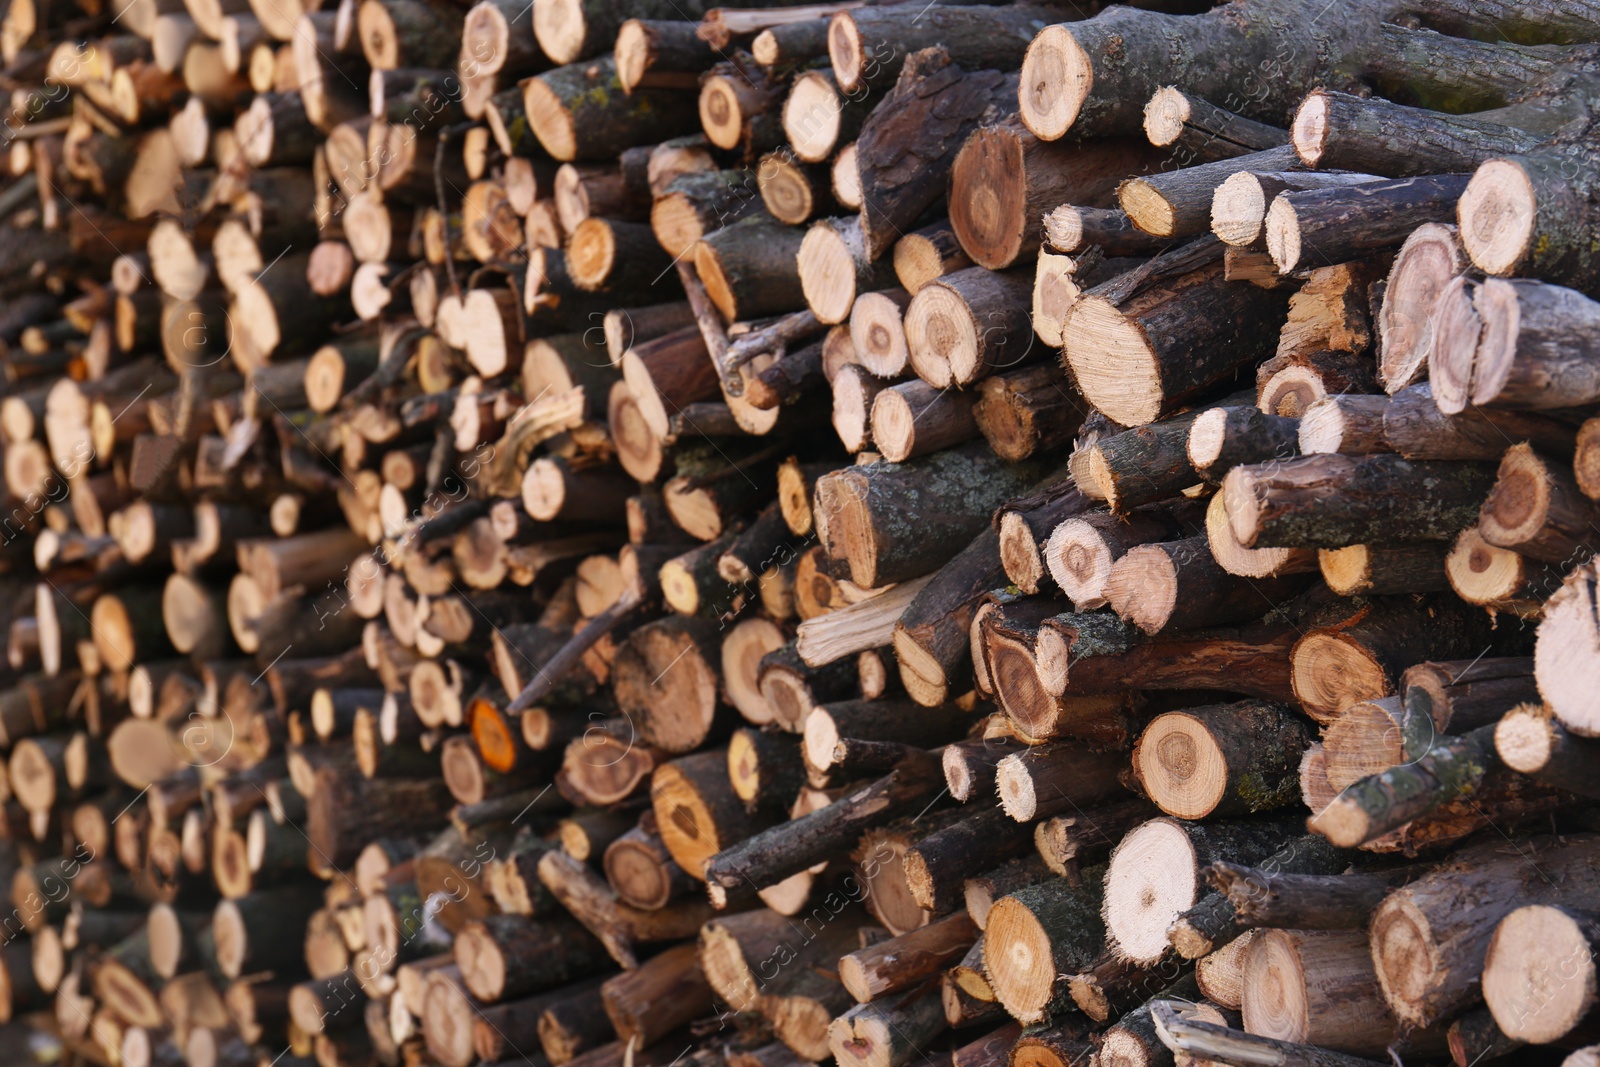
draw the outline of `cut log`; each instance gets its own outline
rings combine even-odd
[[[618,78],[614,59],[604,58],[587,63],[563,66],[530,79],[522,85],[528,124],[550,156],[562,161],[599,161],[616,156],[621,150],[655,138],[671,137],[696,129],[697,117],[694,102],[671,90],[639,88],[628,94]]]
[[[839,961],[840,980],[860,1004],[868,1003],[919,984],[965,954],[977,938],[978,931],[971,918],[963,912],[958,912],[929,925],[844,956]]]
[[[1507,711],[1496,727],[1494,738],[1496,750],[1501,760],[1512,769],[1562,789],[1590,797],[1596,792],[1594,777],[1595,760],[1600,756],[1600,748],[1593,739],[1578,737],[1565,730],[1543,706],[1536,704],[1520,704]]]
[[[1101,140],[1075,144],[1042,142],[1015,120],[980,129],[968,137],[953,161],[950,176],[950,223],[962,247],[974,263],[996,271],[1016,263],[1036,230],[1038,218],[1060,204],[1107,207],[1119,181],[1154,168],[1159,155],[1134,138]],[[1204,206],[1209,211],[1209,192]]]
[[[1035,747],[1004,757],[997,767],[997,789],[1003,809],[1017,822],[1030,822],[1039,817],[1057,814],[1066,808],[1095,803],[1115,795],[1121,789],[1116,771],[1103,759],[1072,742],[1059,742],[1054,745]]]
[[[1167,713],[1154,719],[1141,735],[1133,753],[1133,768],[1143,790],[1166,814],[1185,819],[1198,819],[1213,815],[1240,815],[1273,809],[1298,798],[1298,767],[1312,739],[1307,726],[1282,706],[1261,702],[1245,702]]]
[[[997,999],[1013,1017],[1025,1022],[1037,1022],[1068,1004],[1067,977],[1089,967],[1103,942],[1105,927],[1101,917],[1102,897],[1101,886],[1104,868],[1085,870],[1081,886],[1073,887],[1064,880],[1052,880],[1024,888],[998,901],[991,910],[984,936],[984,969]]]
[[[869,588],[917,577],[953,558],[986,523],[989,511],[1007,497],[1017,495],[1044,473],[1036,463],[1003,464],[987,448],[966,445],[904,464],[878,464],[841,470],[817,480],[816,505],[830,514],[822,539],[832,557],[849,565],[851,579],[860,587]]]
[[[1162,817],[1146,823],[1127,834],[1113,851],[1105,880],[1104,916],[1108,941],[1125,959],[1148,964],[1160,960],[1170,949],[1167,932],[1174,921],[1196,903],[1201,894],[1200,872],[1215,859],[1252,857],[1244,862],[1269,856],[1290,836],[1288,819],[1276,819],[1195,824]]]
[[[1597,538],[1593,526],[1597,516],[1594,503],[1585,496],[1565,469],[1538,456],[1528,442],[1511,446],[1501,460],[1494,487],[1483,502],[1478,521],[1478,531],[1488,543],[1537,560],[1558,564],[1592,555]]]
[[[1156,420],[1243,364],[1260,358],[1274,342],[1285,299],[1281,292],[1231,284],[1225,280],[1220,261],[1131,295],[1120,287],[1127,275],[1089,290],[1074,308],[1063,330],[1064,358],[1087,399],[1114,421],[1136,427]]]
[[[892,263],[887,260],[871,258],[859,218],[821,219],[807,229],[796,262],[805,302],[819,322],[829,325],[846,322],[856,298],[860,293],[891,288],[893,281]]]
[[[1278,127],[1252,121],[1172,86],[1157,89],[1145,104],[1143,126],[1146,137],[1157,147],[1172,148],[1190,158],[1205,161],[1235,157],[1265,150],[1289,143],[1289,133]]]
[[[1268,210],[1266,229],[1267,246],[1280,272],[1288,273],[1311,259],[1325,263],[1344,262],[1362,253],[1399,244],[1419,225],[1431,222],[1447,222],[1454,217],[1456,204],[1467,187],[1466,175],[1443,175],[1364,184],[1349,188],[1281,193]]]
[[[907,307],[904,321],[906,345],[911,369],[928,384],[940,389],[968,385],[989,374],[1015,367],[1026,361],[1035,341],[1028,319],[1030,304],[1029,278],[1019,273],[999,274],[978,265],[946,276],[924,287]]]
[[[1483,996],[1502,1033],[1510,1039],[1542,1045],[1571,1035],[1591,1009],[1596,996],[1592,944],[1600,934],[1594,916],[1538,903],[1515,909],[1499,921],[1483,962]]]
[[[928,225],[904,235],[897,240],[894,247],[894,262],[896,274],[903,288],[913,296],[928,282],[971,265],[949,222],[945,221]]]
[[[1520,154],[1535,148],[1544,140],[1540,135],[1498,123],[1404,106],[1384,100],[1319,89],[1309,94],[1296,111],[1292,126],[1293,147],[1308,167],[1353,170],[1396,177],[1468,172],[1495,156]]]
[[[1548,904],[1585,910],[1594,907],[1591,871],[1595,858],[1595,841],[1585,835],[1560,841],[1536,839],[1523,845],[1532,852],[1508,854],[1499,841],[1465,849],[1435,871],[1391,893],[1371,916],[1370,942],[1378,979],[1391,1009],[1403,1022],[1426,1026],[1474,1000],[1483,963],[1497,923],[1521,905]],[[1526,863],[1529,853],[1537,858],[1537,873]]]
[[[1448,598],[1421,599],[1394,598],[1373,601],[1354,618],[1337,627],[1310,629],[1296,643],[1292,655],[1295,692],[1304,711],[1320,722],[1327,723],[1354,703],[1392,695],[1406,666],[1438,656],[1493,651],[1495,644],[1476,613],[1459,609]],[[1429,634],[1415,632],[1425,626]]]
[[[1298,170],[1242,171],[1234,174],[1217,186],[1210,205],[1211,232],[1232,247],[1231,251],[1265,251],[1267,219],[1271,206],[1279,195],[1285,192],[1347,187],[1381,180],[1374,175],[1342,171],[1316,172]],[[1270,274],[1263,282],[1272,280]]]
[[[1170,238],[1203,234],[1211,227],[1213,199],[1220,186],[1236,173],[1273,173],[1292,169],[1299,164],[1294,149],[1281,143],[1276,147],[1149,176],[1129,178],[1118,187],[1119,204],[1137,227],[1154,236]]]
[[[1164,503],[1134,510],[1124,517],[1113,516],[1109,511],[1093,511],[1067,518],[1056,526],[1042,548],[1043,557],[1056,584],[1081,612],[1106,606],[1105,588],[1116,562],[1127,552],[1138,545],[1179,539],[1191,531],[1198,518],[1195,506],[1187,504],[1168,505]]]
[[[1571,446],[1573,428],[1570,422],[1554,414],[1548,416],[1502,409],[1472,407],[1452,416],[1444,413],[1434,401],[1431,383],[1423,382],[1397,392],[1384,414],[1383,436],[1390,448],[1409,459],[1463,459],[1496,460],[1503,456],[1508,442],[1527,441],[1545,453],[1561,453]]]
[[[727,892],[752,882],[758,886],[772,885],[833,855],[839,849],[856,842],[863,830],[882,824],[906,810],[918,808],[941,789],[942,777],[909,766],[858,789],[812,813],[757,833],[714,855],[703,867],[715,901]]]
[[[1582,737],[1600,736],[1600,701],[1580,683],[1583,671],[1600,656],[1600,630],[1593,621],[1595,596],[1592,585],[1596,564],[1593,560],[1572,569],[1562,585],[1546,604],[1535,650],[1535,672],[1541,696],[1564,727]]]

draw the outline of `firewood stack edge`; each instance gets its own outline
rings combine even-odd
[[[1167,1065],[1600,1064],[1600,301],[1600,0],[1150,0],[989,6],[882,2],[714,8],[687,0],[10,0],[0,24],[8,114],[0,205],[0,445],[3,449],[0,867],[14,906],[0,936],[0,1021],[28,1021],[68,1061],[114,1067],[675,1067],[1163,1067]]]

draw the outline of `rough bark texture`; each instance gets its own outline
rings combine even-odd
[[[1008,114],[1016,92],[1016,77],[993,71],[965,72],[940,49],[929,49],[907,60],[894,89],[863,126],[855,147],[862,194],[861,222],[870,259],[880,257],[944,191],[943,177],[968,135],[982,125]]]

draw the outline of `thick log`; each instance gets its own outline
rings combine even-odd
[[[941,278],[924,287],[907,307],[904,322],[910,368],[929,385],[939,388],[968,385],[994,372],[1010,369],[1026,361],[1035,341],[1028,319],[1031,287],[1025,273],[999,274],[978,265]]]
[[[695,944],[683,944],[667,950],[636,969],[607,980],[601,987],[602,1001],[620,1039],[646,1046],[692,1020],[706,1014],[711,1009],[711,990],[699,968]]]
[[[1595,907],[1592,869],[1596,859],[1595,840],[1587,835],[1557,841],[1545,838],[1528,841],[1513,855],[1498,841],[1464,849],[1431,873],[1390,894],[1372,915],[1370,933],[1372,956],[1383,991],[1391,1009],[1403,1022],[1426,1027],[1474,1000],[1487,951],[1497,923],[1522,904],[1551,904],[1585,910]],[[1535,857],[1537,870],[1528,864],[1528,855]]]
[[[1202,894],[1200,872],[1214,860],[1230,857],[1248,862],[1271,855],[1290,838],[1292,821],[1284,818],[1195,824],[1162,817],[1143,824],[1125,836],[1112,853],[1106,877],[1104,914],[1108,941],[1126,960],[1153,964],[1171,949],[1167,933],[1173,922],[1195,905]]]
[[[1355,88],[1360,60],[1391,8],[1384,2],[1363,3],[1349,10],[1337,26],[1315,21],[1316,7],[1296,2],[1258,2],[1251,7],[1250,29],[1215,10],[1196,18],[1134,9],[1107,11],[1088,21],[1049,26],[1035,38],[1022,65],[1021,119],[1035,134],[1047,140],[1059,139],[1070,130],[1087,137],[1140,132],[1145,104],[1162,84],[1176,83],[1193,95],[1238,106],[1246,118],[1280,122],[1302,95],[1318,85],[1342,90]],[[1256,82],[1248,98],[1239,95],[1238,88],[1270,61],[1273,77]],[[1302,46],[1280,54],[1290,41]]]
[[[1157,281],[1143,292],[1126,292],[1138,280],[1125,275],[1087,291],[1074,308],[1063,331],[1064,359],[1087,399],[1108,416],[1126,426],[1139,426],[1157,420],[1246,362],[1255,362],[1274,342],[1284,303],[1283,294],[1253,286],[1232,285],[1225,280],[1220,261],[1172,279]]]
[[[454,952],[462,983],[473,996],[484,1002],[516,999],[564,985],[605,969],[609,960],[599,941],[571,919],[530,920],[518,915],[499,915],[467,923],[456,938]]]
[[[528,124],[550,156],[562,161],[597,161],[613,158],[625,148],[654,139],[675,136],[697,128],[695,105],[681,93],[668,90],[640,88],[627,93],[617,76],[615,61],[607,57],[586,63],[563,66],[528,80],[522,85]]]
[[[1292,655],[1295,693],[1305,711],[1320,722],[1328,722],[1356,702],[1394,695],[1406,666],[1443,655],[1460,655],[1470,650],[1481,653],[1495,649],[1494,640],[1477,613],[1458,608],[1449,599],[1389,598],[1373,601],[1342,626],[1310,629],[1297,641]],[[1430,620],[1428,635],[1415,632],[1425,618]]]
[[[1103,943],[1105,927],[1101,916],[1103,867],[1085,870],[1081,885],[1075,887],[1060,878],[1024,888],[996,902],[989,915],[984,937],[984,969],[997,999],[1014,1018],[1035,1023],[1068,1004],[1067,977],[1090,966]]]
[[[1058,523],[1043,545],[1042,556],[1055,583],[1080,611],[1089,611],[1106,605],[1105,588],[1116,562],[1131,549],[1142,544],[1180,539],[1192,531],[1199,517],[1195,505],[1162,503],[1135,510],[1123,517],[1114,516],[1109,511],[1091,510]]]
[[[1594,915],[1539,903],[1517,908],[1500,920],[1484,958],[1482,983],[1485,1001],[1505,1038],[1544,1045],[1571,1036],[1593,1006],[1593,943],[1600,935]],[[1574,973],[1572,979],[1558,978],[1564,967]]]
[[[1478,521],[1479,533],[1491,544],[1544,562],[1559,563],[1593,554],[1595,506],[1581,491],[1565,468],[1548,462],[1533,451],[1532,446],[1525,442],[1512,446],[1502,458],[1493,489],[1484,500]]]
[[[819,322],[830,325],[845,322],[859,293],[889,289],[893,283],[892,263],[887,259],[871,259],[871,250],[865,240],[861,220],[857,218],[820,219],[807,229],[797,260],[800,281],[806,304]]]
[[[1178,818],[1197,819],[1213,815],[1240,815],[1273,809],[1298,798],[1300,760],[1312,739],[1307,726],[1282,706],[1261,702],[1247,702],[1167,713],[1154,719],[1141,735],[1133,753],[1133,769],[1145,793],[1166,813]]]
[[[805,302],[797,260],[803,237],[796,229],[776,224],[772,219],[755,216],[721,228],[701,239],[694,247],[694,264],[714,304],[729,321],[743,321],[795,310]]]
[[[1541,704],[1525,703],[1511,707],[1496,726],[1494,740],[1497,754],[1509,768],[1561,789],[1591,797],[1596,791],[1594,776],[1595,762],[1600,756],[1600,747],[1594,740],[1569,733]]]
[[[1459,597],[1469,603],[1530,618],[1540,616],[1545,604],[1560,586],[1563,576],[1560,565],[1541,563],[1524,557],[1513,551],[1499,548],[1488,543],[1476,527],[1470,527],[1458,537],[1445,561],[1446,571],[1451,587]]]
[[[1579,146],[1560,146],[1489,159],[1478,167],[1460,200],[1461,241],[1475,265],[1489,275],[1524,275],[1592,290],[1588,273],[1592,254],[1574,232],[1585,227],[1593,210],[1587,178],[1588,153]]]
[[[1041,141],[1014,120],[980,129],[969,137],[951,164],[950,223],[962,247],[974,263],[996,271],[1014,265],[1037,230],[1037,218],[1061,204],[1107,207],[1119,181],[1154,168],[1159,156],[1135,138],[1101,140],[1076,144],[1055,144]],[[1204,206],[1209,210],[1209,192]]]
[[[1595,593],[1589,584],[1595,572],[1596,563],[1592,560],[1573,569],[1546,604],[1535,650],[1535,672],[1541,696],[1564,727],[1583,737],[1600,736],[1600,702],[1579,683],[1583,671],[1600,656],[1600,630],[1593,621]]]
[[[1062,446],[1073,440],[1081,428],[1088,407],[1070,386],[1058,368],[1051,364],[1040,364],[994,374],[982,380],[973,413],[979,431],[998,455],[1013,462]]]

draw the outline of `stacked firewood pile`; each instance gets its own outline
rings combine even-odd
[[[1597,0],[1176,0],[1024,6],[893,3],[708,9],[702,0],[341,0],[11,0],[0,23],[10,184],[0,191],[5,677],[0,693],[0,861],[15,905],[0,946],[0,1013],[55,1032],[67,1057],[115,1067],[525,1063],[579,1067],[839,1067],[1554,1062],[1594,1065],[1600,906],[1600,164]]]

